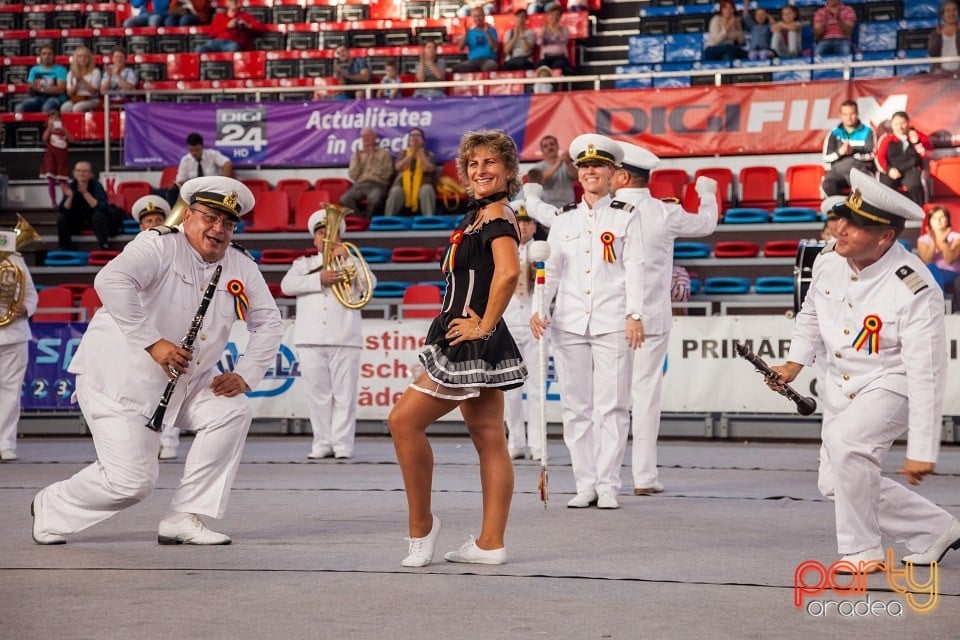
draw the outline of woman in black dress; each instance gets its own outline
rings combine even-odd
[[[479,131],[466,133],[460,143],[457,160],[459,177],[475,200],[460,227],[453,234],[442,264],[447,285],[441,313],[432,322],[420,359],[425,369],[395,405],[388,420],[407,494],[410,538],[409,553],[401,565],[418,568],[430,564],[441,524],[431,510],[433,453],[425,431],[432,423],[458,406],[479,456],[483,502],[482,524],[479,536],[444,556],[447,561],[502,565],[506,560],[504,536],[513,490],[513,470],[504,432],[503,391],[521,386],[527,374],[521,355],[501,317],[508,304],[521,271],[518,255],[519,230],[508,201],[519,188],[519,162],[515,142],[503,131]]]

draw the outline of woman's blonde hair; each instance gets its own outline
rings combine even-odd
[[[514,195],[520,190],[519,165],[519,160],[517,148],[513,139],[504,130],[479,130],[467,132],[463,135],[458,149],[457,160],[458,176],[462,184],[466,186],[467,191],[472,197],[473,193],[467,173],[467,167],[471,158],[479,148],[487,148],[497,156],[503,163],[507,171],[507,188],[508,198]]]
[[[85,76],[97,67],[91,50],[85,46],[78,46],[73,52],[70,62],[70,71],[77,79]],[[83,67],[80,66],[78,60],[78,53],[85,53],[89,56],[87,65]]]

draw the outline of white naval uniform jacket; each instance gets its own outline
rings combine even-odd
[[[206,263],[192,247],[179,226],[178,232],[160,233],[155,229],[139,234],[96,275],[95,286],[103,305],[91,322],[69,367],[70,372],[83,375],[88,385],[123,405],[148,417],[153,414],[168,380],[164,371],[144,349],[162,339],[179,344],[188,331],[216,266],[222,264],[223,270],[194,346],[193,358],[188,369],[180,378],[165,415],[164,425],[173,425],[185,396],[209,385],[219,371],[217,367],[236,317],[233,295],[227,290],[230,281],[239,281],[249,302],[246,312],[246,324],[250,334],[246,349],[233,370],[254,390],[274,360],[283,335],[284,327],[279,311],[256,263],[242,250],[231,247],[219,263]]]
[[[909,398],[907,458],[934,463],[938,456],[946,373],[946,348],[943,295],[924,263],[897,242],[880,259],[860,272],[834,250],[834,245],[828,245],[815,261],[811,284],[797,318],[788,359],[803,365],[811,364],[822,340],[827,364],[825,385],[840,391],[843,397],[852,399],[858,394],[875,389],[884,389]],[[872,315],[880,317],[879,352],[870,354],[866,345],[857,350],[853,345],[867,317]]]
[[[548,237],[551,252],[546,264],[544,300],[548,303],[556,294],[556,303],[551,322],[555,329],[581,335],[600,335],[625,330],[626,315],[635,313],[643,315],[644,285],[644,259],[642,234],[639,221],[634,213],[610,207],[611,198],[607,196],[596,202],[592,211],[583,201],[575,208],[553,218]],[[612,233],[615,258],[611,263],[604,259],[604,244],[600,238],[606,232]]]
[[[27,317],[33,316],[37,309],[38,301],[38,295],[29,271],[21,255],[16,252],[12,252],[5,258],[23,272],[23,298],[22,303],[26,309],[26,315],[19,317],[0,329],[0,346],[27,342],[31,339],[32,334]],[[7,310],[5,306],[0,312],[4,312]]]
[[[322,285],[319,271],[308,275],[308,272],[323,265],[323,258],[320,254],[297,258],[281,282],[281,289],[285,295],[296,296],[296,320],[294,328],[294,342],[295,346],[312,345],[362,347],[362,331],[361,312],[344,306],[337,300],[331,288]],[[372,286],[376,285],[376,277],[372,275]],[[360,267],[351,259],[355,266]]]
[[[519,245],[520,280],[503,315],[503,319],[512,333],[515,329],[529,333],[529,325],[530,319],[533,314],[532,305],[534,294],[535,284],[530,284],[530,267],[528,252],[531,241]]]
[[[644,277],[643,325],[645,334],[658,335],[669,333],[672,327],[671,281],[673,265],[673,249],[675,239],[679,237],[699,237],[711,235],[717,226],[718,214],[716,198],[711,194],[702,198],[697,214],[687,213],[680,204],[665,202],[652,196],[648,188],[624,188],[616,191],[615,200],[633,205],[642,230],[645,268]]]

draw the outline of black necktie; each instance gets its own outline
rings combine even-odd
[[[203,161],[199,160],[197,162],[197,177],[203,177],[204,173],[203,169],[202,162]]]

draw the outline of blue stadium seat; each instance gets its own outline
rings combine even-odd
[[[897,39],[898,23],[893,21],[885,21],[883,22],[862,22],[857,25],[858,43],[857,50],[861,52],[894,51],[897,47]]]
[[[387,263],[391,261],[392,250],[390,249],[375,247],[359,247],[359,250],[365,261],[372,264],[375,263]]]
[[[635,64],[656,63],[663,62],[665,53],[665,39],[660,36],[632,36],[628,38],[628,61],[631,65]]]
[[[261,260],[262,252],[262,250],[253,249],[249,249],[248,251],[253,257],[255,261],[259,264]]]
[[[757,278],[754,287],[755,294],[792,294],[794,290],[794,279],[789,276],[762,276]]]
[[[801,207],[781,207],[774,210],[770,220],[775,223],[786,223],[815,222],[819,220],[819,213],[812,209]]]
[[[732,295],[749,293],[751,285],[750,279],[742,277],[720,276],[706,278],[703,285],[703,293],[707,295]]]
[[[690,77],[686,75],[684,76],[666,77],[654,78],[654,88],[666,88],[687,87],[691,86]],[[673,62],[655,65],[655,70],[660,71],[690,71],[693,67],[691,62]]]
[[[121,228],[121,233],[126,234],[130,234],[135,235],[140,233],[139,222],[132,219],[126,218],[122,221]]]
[[[410,218],[397,217],[393,216],[372,216],[368,230],[371,231],[399,231],[410,230],[412,222]]]
[[[665,42],[664,61],[668,63],[677,62],[694,62],[702,59],[703,34],[699,33],[681,34],[670,35],[665,38]]]
[[[908,76],[920,74],[929,73],[931,66],[930,64],[914,64],[912,65],[898,65],[895,70],[896,76]],[[926,49],[911,49],[913,50],[898,51],[897,55],[900,59],[923,58],[928,56]]]
[[[648,72],[653,71],[653,65],[636,65],[616,66],[616,73],[618,78],[615,82],[615,88],[620,89],[643,88],[648,88],[652,87],[653,81],[651,77],[645,78],[628,78],[620,79],[619,76],[623,74]]]
[[[770,218],[770,213],[764,209],[750,208],[730,208],[724,213],[722,222],[728,224],[756,224],[769,222]]]
[[[445,230],[454,228],[455,218],[452,216],[436,215],[434,216],[416,216],[411,219],[411,230]]]
[[[690,280],[690,291],[691,295],[696,295],[700,293],[702,288],[702,281],[698,278],[693,278],[693,276]]]
[[[89,258],[89,253],[84,251],[52,250],[47,252],[44,264],[47,266],[84,266],[88,264]]]
[[[894,77],[895,73],[895,69],[893,65],[883,63],[886,61],[893,61],[896,57],[896,52],[892,51],[868,51],[864,52],[859,52],[854,55],[854,60],[858,62],[876,62],[866,67],[855,67],[852,71],[852,77],[857,78],[885,78]]]
[[[394,281],[379,281],[375,287],[372,296],[376,298],[391,297],[402,297],[404,292],[412,283],[408,282]]]
[[[777,82],[807,82],[811,81],[812,75],[810,70],[785,70],[783,71],[774,71],[772,75],[772,81]],[[802,65],[809,64],[811,61],[808,56],[792,58],[776,58],[773,62],[773,66],[781,66]]]
[[[708,258],[711,252],[712,248],[709,244],[700,242],[684,241],[675,241],[674,246],[673,255],[674,259],[691,259]]]
[[[821,80],[837,80],[843,78],[843,69],[839,67],[828,69],[815,69],[812,73],[812,80],[816,81]],[[831,55],[829,56],[814,56],[813,62],[816,64],[843,63],[852,61],[852,56]]]
[[[904,18],[937,18],[939,15],[939,0],[903,0]]]

